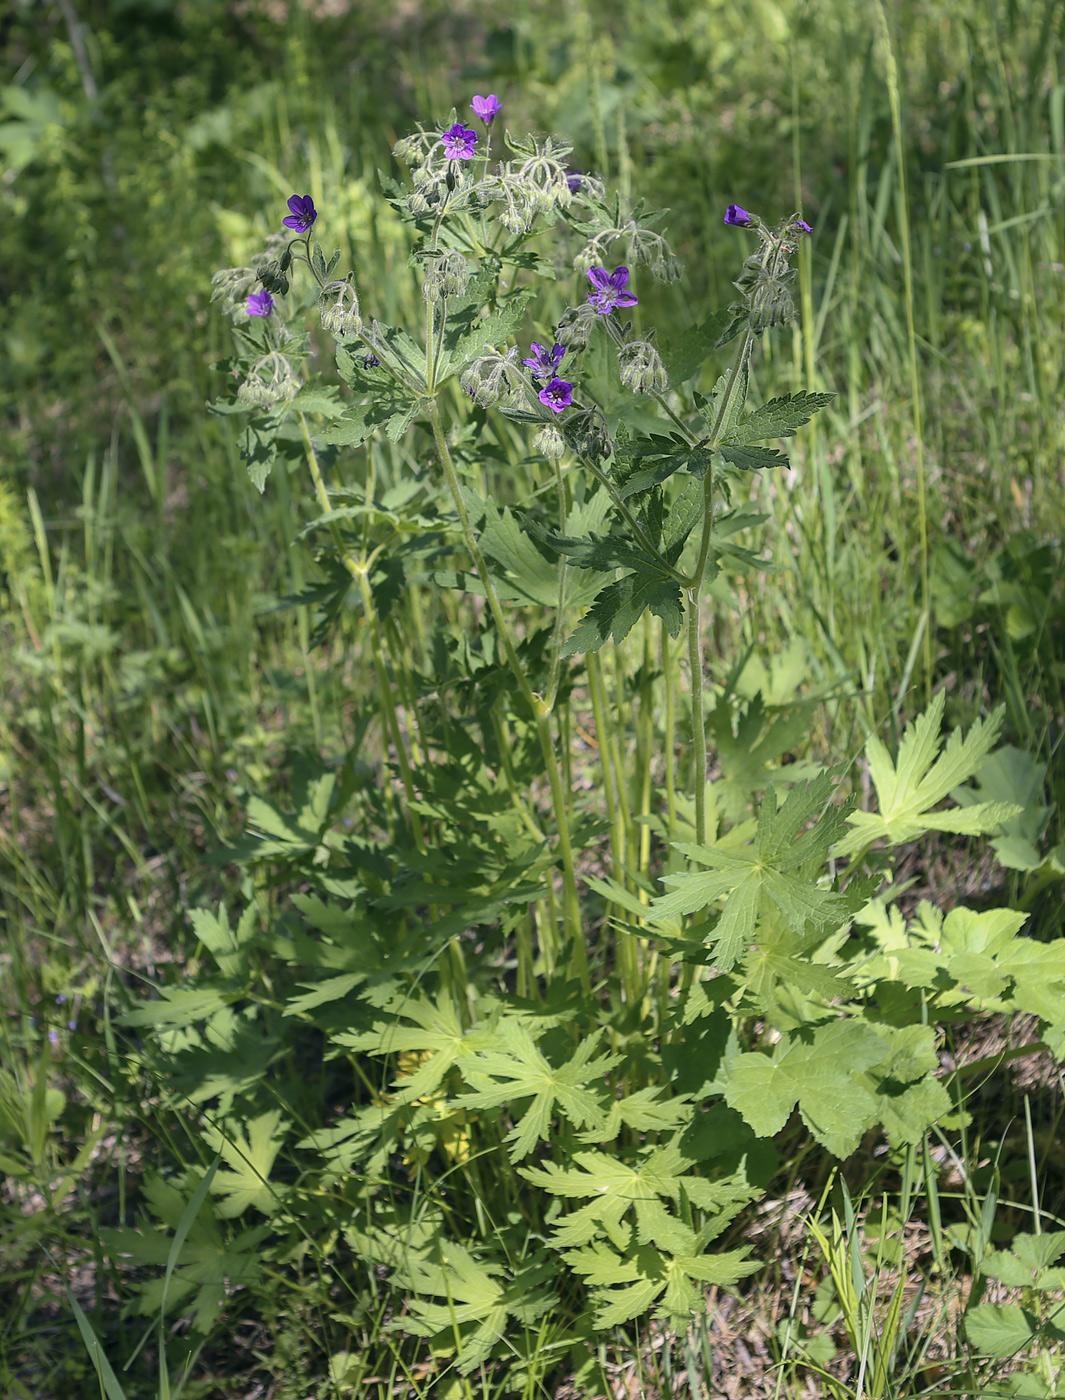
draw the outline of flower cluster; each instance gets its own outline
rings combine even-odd
[[[245,381],[240,385],[237,395],[239,401],[249,407],[268,407],[293,399],[300,388],[291,364],[286,357],[273,351],[253,365]]]

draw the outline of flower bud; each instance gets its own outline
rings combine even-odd
[[[557,425],[553,423],[548,423],[543,426],[534,440],[534,451],[549,459],[558,459],[564,455],[566,448],[564,436]]]
[[[266,407],[292,399],[298,391],[299,385],[287,358],[274,351],[256,363],[250,371],[247,379],[240,385],[237,395],[239,401],[247,406]]]
[[[449,251],[436,258],[430,265],[423,283],[423,295],[427,301],[434,302],[443,298],[461,296],[467,289],[470,279],[469,265],[464,257],[458,251]]]
[[[470,364],[460,375],[460,386],[481,407],[491,407],[505,397],[510,398],[514,391],[513,377],[516,371],[516,348],[503,353],[491,348]]]
[[[593,307],[586,303],[581,306],[567,309],[560,319],[555,337],[557,342],[565,346],[567,351],[578,352],[584,349],[588,344],[593,326],[597,320],[597,315]]]
[[[614,448],[614,444],[610,436],[605,419],[598,409],[593,408],[576,413],[568,424],[570,440],[576,452],[589,461],[596,462],[612,455]]]
[[[631,342],[621,347],[618,357],[621,383],[635,393],[655,391],[662,392],[668,387],[668,377],[658,352],[649,340]]]
[[[353,338],[361,332],[363,326],[357,294],[350,280],[328,282],[319,294],[318,303],[322,328],[339,339]]]

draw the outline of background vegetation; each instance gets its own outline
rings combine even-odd
[[[1062,842],[1065,606],[1061,585],[1065,361],[1065,19],[1061,5],[899,3],[888,8],[889,49],[874,9],[842,2],[528,4],[512,15],[486,4],[99,3],[13,6],[0,19],[5,71],[1,128],[0,611],[5,659],[0,680],[0,894],[5,921],[0,1167],[5,1171],[0,1385],[12,1395],[98,1394],[67,1287],[116,1365],[130,1361],[138,1336],[117,1319],[149,1268],[124,1270],[101,1248],[99,1231],[135,1220],[151,1170],[171,1177],[195,1158],[185,1127],[113,1019],[142,982],[196,974],[204,953],[187,911],[267,880],[219,855],[239,835],[249,794],[284,795],[300,756],[343,759],[368,680],[358,625],[348,618],[324,645],[313,645],[314,608],[279,606],[314,580],[294,540],[305,521],[285,471],[260,499],[240,463],[229,420],[205,416],[229,333],[208,302],[211,270],[254,253],[292,190],[311,191],[361,278],[387,290],[400,321],[413,296],[402,232],[374,195],[394,140],[418,120],[433,124],[475,92],[500,92],[511,128],[556,130],[576,143],[575,163],[672,210],[669,229],[686,278],[653,294],[663,332],[728,299],[737,246],[720,213],[729,201],[776,216],[800,205],[816,230],[801,263],[802,327],[770,344],[760,370],[777,385],[837,390],[838,401],[799,442],[793,474],[760,487],[775,574],[719,597],[712,631],[723,675],[745,662],[777,704],[813,702],[788,757],[850,763],[873,732],[890,745],[938,688],[958,725],[1004,702],[1013,781],[1027,783],[1025,822],[1006,866],[965,843],[916,842],[902,871],[916,899],[1026,909],[1037,938],[1062,934],[1060,871],[1048,854]],[[931,1237],[995,1221],[997,1197],[1063,1213],[1059,1086],[999,1070],[977,1100],[978,1138],[935,1145],[945,1218],[915,1228],[905,1299],[920,1323],[921,1270],[965,1272]],[[335,1394],[335,1302],[294,1256],[270,1283],[229,1299],[221,1328],[204,1330],[187,1395]],[[722,1325],[674,1352],[647,1338],[642,1385],[678,1394],[748,1370],[751,1393],[799,1393],[806,1382],[777,1327],[831,1270],[800,1261],[788,1212],[766,1223],[755,1253],[778,1261],[750,1295],[751,1366],[738,1365]],[[942,1384],[935,1343],[950,1327],[949,1312],[930,1319],[908,1367],[914,1389]],[[829,1340],[809,1363],[858,1345],[838,1298],[802,1323]],[[448,1394],[410,1353],[379,1383]],[[122,1379],[129,1395],[155,1394],[153,1341]],[[819,1184],[785,1157],[796,1211],[817,1209]],[[848,1174],[855,1202],[872,1195],[873,1159]],[[601,1364],[622,1386],[624,1345]],[[837,1207],[840,1238],[858,1238],[844,1204]]]

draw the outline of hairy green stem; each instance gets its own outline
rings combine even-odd
[[[437,402],[434,397],[428,401],[428,412],[436,446],[458,515],[464,543],[477,571],[506,659],[522,695],[534,718],[548,780],[556,824],[558,853],[562,864],[564,901],[564,928],[572,943],[572,966],[585,991],[590,990],[590,979],[581,923],[574,859],[567,818],[567,806],[549,723],[549,712],[544,698],[533,692],[523,669],[484,557],[471,524],[445,434]]]

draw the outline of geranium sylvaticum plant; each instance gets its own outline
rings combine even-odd
[[[571,1373],[593,1364],[593,1332],[652,1314],[683,1326],[711,1283],[728,1289],[756,1267],[736,1221],[771,1181],[778,1135],[798,1130],[839,1158],[875,1131],[904,1159],[956,1105],[939,1069],[940,1027],[964,1012],[1033,1013],[1053,1053],[1065,1049],[1065,956],[1059,944],[1028,945],[1018,913],[920,910],[907,921],[890,902],[891,850],[929,828],[962,836],[995,831],[1015,810],[989,801],[942,807],[989,755],[998,716],[941,745],[942,698],[906,730],[896,757],[873,738],[867,756],[878,811],[859,811],[839,793],[840,770],[792,776],[780,762],[810,728],[811,702],[741,698],[727,680],[736,658],[707,656],[707,599],[727,600],[726,580],[770,564],[753,552],[751,482],[788,464],[774,441],[794,436],[833,395],[806,391],[747,401],[760,341],[793,319],[792,268],[811,226],[795,212],[774,221],[721,200],[739,246],[735,299],[669,341],[652,328],[658,288],[682,275],[656,215],[571,166],[564,141],[499,133],[500,97],[473,96],[469,127],[458,117],[400,140],[383,194],[408,228],[418,315],[403,327],[385,321],[383,290],[324,251],[331,210],[294,194],[260,258],[215,275],[215,294],[234,321],[233,394],[212,407],[243,420],[240,450],[260,491],[276,466],[307,473],[317,582],[295,602],[316,608],[316,639],[351,636],[372,679],[356,696],[358,741],[341,761],[300,767],[288,807],[254,798],[233,860],[272,872],[247,888],[295,890],[278,904],[256,895],[239,917],[200,910],[195,930],[216,962],[213,1003],[148,1002],[125,1019],[158,1035],[157,1058],[178,1081],[184,1059],[239,1040],[249,1069],[221,1068],[210,1081],[211,1115],[245,1145],[210,1184],[218,1215],[267,1218],[281,1259],[328,1196],[327,1236],[364,1270],[378,1265],[406,1307],[395,1323],[468,1372],[481,1365],[522,1368],[547,1347]],[[272,1065],[308,1031],[325,1065],[350,1067],[337,1098],[286,1097]],[[312,356],[332,344],[337,375],[310,374]],[[252,1153],[263,1189],[233,1184]]]

